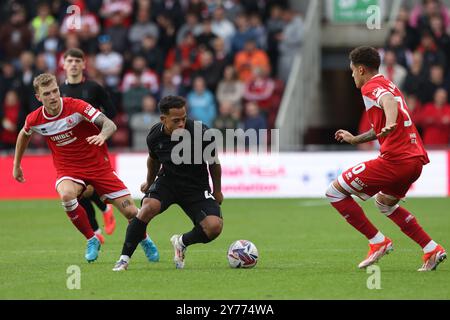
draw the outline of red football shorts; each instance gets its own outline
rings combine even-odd
[[[379,192],[400,199],[404,198],[410,187],[419,177],[422,171],[423,163],[420,158],[411,159],[399,161],[388,161],[381,158],[376,159],[361,163],[343,172],[338,178],[339,184],[348,192],[364,200],[367,200]]]
[[[88,185],[92,185],[102,201],[109,200],[113,200],[130,194],[129,190],[122,181],[117,175],[116,172],[112,170],[108,170],[102,171],[94,175],[90,174],[89,175],[77,173],[78,174],[71,173],[63,174],[59,174],[56,182],[55,189],[61,181],[66,180],[71,180],[86,187]]]

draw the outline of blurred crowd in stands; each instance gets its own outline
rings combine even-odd
[[[427,147],[448,147],[450,143],[450,106],[449,102],[450,82],[450,9],[439,0],[422,0],[414,8],[401,8],[395,23],[390,32],[384,48],[380,50],[382,57],[381,73],[391,80],[403,91],[412,119],[418,128]],[[366,132],[370,127],[365,114],[360,122],[360,132]]]
[[[145,138],[151,125],[160,120],[156,105],[159,99],[168,95],[181,95],[187,98],[189,116],[221,130],[237,128],[269,128],[273,126],[294,55],[301,48],[303,33],[303,21],[301,15],[288,7],[288,0],[50,0],[46,1],[26,0],[5,0],[0,3],[0,146],[2,150],[14,147],[17,134],[23,125],[26,115],[41,105],[34,97],[32,82],[34,77],[43,72],[53,72],[61,83],[66,79],[62,67],[63,53],[69,48],[81,48],[86,54],[86,77],[103,85],[109,92],[118,112],[114,120],[119,128],[111,142],[111,146],[146,150]],[[419,29],[399,22],[393,35],[395,54],[404,68],[414,69],[414,63],[423,63],[419,73],[425,78],[432,68],[446,68],[445,61],[450,61],[439,49],[433,28],[429,30],[431,37],[418,44],[411,40],[419,30],[428,30],[428,23],[418,14]],[[30,147],[45,147],[44,141],[36,137]],[[442,16],[442,30],[449,25],[448,16]],[[440,39],[446,40],[449,36],[440,34]]]

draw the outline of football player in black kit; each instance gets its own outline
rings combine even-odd
[[[82,75],[85,68],[85,63],[84,52],[79,49],[75,48],[67,50],[64,54],[64,68],[66,75],[66,80],[60,87],[61,96],[81,99],[89,103],[94,107],[101,110],[109,119],[113,119],[117,112],[115,107],[109,95],[105,89],[95,81],[88,80]],[[104,243],[104,238],[101,234],[101,230],[95,217],[95,210],[91,202],[94,202],[102,212],[103,216],[105,231],[109,235],[113,233],[115,228],[115,220],[112,206],[101,201],[98,195],[92,187],[88,186],[83,196],[79,201],[87,213],[91,226],[101,242]]]
[[[192,244],[201,243],[207,243],[218,237],[222,230],[223,222],[220,206],[223,200],[223,195],[221,191],[221,167],[217,157],[217,152],[213,151],[211,160],[204,159],[203,154],[212,149],[214,142],[208,141],[204,142],[203,135],[208,128],[200,123],[187,119],[185,98],[177,96],[166,96],[159,102],[160,116],[161,122],[151,128],[147,138],[149,154],[147,161],[147,173],[146,180],[141,186],[141,191],[145,193],[138,215],[132,220],[128,226],[121,256],[112,271],[120,271],[127,270],[130,259],[148,224],[155,216],[163,212],[172,204],[178,204],[193,222],[194,228],[190,231],[180,235],[174,235],[170,238],[175,252],[174,259],[176,268],[180,269],[184,268],[184,260],[186,248]],[[184,133],[182,142],[173,140],[174,135],[179,135],[179,131],[175,129],[186,129],[182,132],[190,135],[189,149],[193,151],[188,155],[189,161],[174,161],[174,155],[180,154],[179,149],[179,144],[184,142]],[[213,187],[212,193],[209,184],[209,178],[208,169],[211,176]]]

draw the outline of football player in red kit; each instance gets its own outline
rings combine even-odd
[[[372,129],[356,137],[346,130],[339,130],[334,134],[338,142],[345,142],[355,145],[378,139],[380,146],[380,154],[378,158],[361,163],[343,172],[327,189],[326,194],[332,205],[349,223],[369,240],[369,251],[367,257],[359,264],[359,268],[365,268],[375,263],[382,257],[393,250],[392,240],[385,236],[370,222],[359,205],[353,199],[352,194],[366,201],[375,195],[375,203],[380,212],[385,215],[401,228],[400,229],[423,249],[423,265],[418,271],[432,271],[447,257],[444,248],[431,239],[412,214],[398,204],[401,199],[405,197],[410,187],[420,176],[423,166],[427,164],[429,160],[416,127],[412,121],[403,95],[395,85],[378,72],[380,64],[380,56],[376,49],[369,47],[360,47],[353,50],[350,54],[350,65],[356,86],[361,90],[366,110]]]
[[[111,165],[105,142],[116,130],[115,124],[98,110],[85,101],[71,98],[61,98],[56,79],[52,74],[45,73],[36,77],[33,83],[37,98],[44,105],[27,115],[24,128],[20,132],[17,140],[13,171],[14,178],[20,182],[26,182],[20,165],[22,158],[33,132],[44,136],[51,151],[57,175],[55,187],[62,201],[63,207],[73,224],[88,239],[85,257],[88,262],[97,260],[100,242],[90,224],[85,210],[78,203],[78,198],[82,193],[87,185],[93,185],[103,201],[107,200],[117,207],[122,214],[129,220],[135,217],[138,211],[128,189],[115,173]],[[148,236],[143,234],[142,246],[147,256],[150,261],[156,261],[160,258],[156,247]]]

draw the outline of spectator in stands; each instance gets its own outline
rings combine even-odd
[[[15,146],[17,138],[18,132],[18,124],[20,108],[20,101],[17,92],[13,90],[9,90],[11,91],[7,91],[4,101],[2,104],[2,117],[0,117],[0,149],[8,149],[13,150]]]
[[[256,102],[261,111],[265,114],[266,118],[271,111],[273,107],[273,97],[275,89],[275,84],[274,80],[270,78],[268,74],[265,70],[258,68],[254,68],[253,73],[254,75],[252,79],[245,84],[244,95],[245,102],[246,101]]]
[[[225,10],[225,17],[230,21],[235,21],[237,16],[245,11],[245,10],[241,3],[240,4],[241,0],[228,0],[230,1],[225,1],[223,2],[223,6]]]
[[[141,106],[142,104],[142,108],[140,112],[132,115],[130,119],[130,127],[133,133],[132,136],[132,145],[134,150],[141,151],[147,150],[146,139],[149,131],[152,126],[160,121],[159,114],[156,109],[157,105],[155,98],[151,95],[145,95],[142,99]]]
[[[237,78],[235,70],[232,65],[228,65],[224,71],[224,78],[220,81],[216,92],[216,96],[219,103],[221,105],[225,102],[231,102],[235,108],[241,111],[242,109],[242,102],[244,91],[244,84]]]
[[[95,65],[105,80],[105,85],[112,90],[117,90],[120,83],[120,75],[122,71],[123,58],[121,54],[112,50],[112,45],[111,40],[109,35],[101,35],[99,38],[99,44],[100,52],[96,56]]]
[[[282,33],[278,35],[277,39],[279,42],[279,50],[278,73],[278,77],[286,83],[292,67],[295,56],[299,53],[303,42],[304,32],[303,20],[301,18],[299,14],[291,10],[284,10],[283,14],[283,18],[286,24]]]
[[[0,31],[0,42],[2,45],[2,50],[6,59],[11,60],[16,67],[18,67],[18,58],[23,51],[30,49],[32,34],[26,22],[26,13],[23,7],[16,4],[12,5],[12,11],[9,19],[9,23],[2,24]]]
[[[187,11],[188,13],[192,13],[196,15],[198,19],[204,18],[208,16],[209,14],[208,9],[205,3],[205,1],[201,0],[189,0],[187,6]]]
[[[231,54],[235,54],[243,50],[247,42],[250,40],[254,41],[256,43],[256,47],[258,45],[257,40],[257,35],[254,29],[250,29],[249,18],[246,14],[240,14],[236,17],[235,21],[237,29],[231,41]]]
[[[402,91],[403,89],[404,82],[407,75],[407,71],[404,67],[397,63],[396,58],[395,52],[391,50],[387,50],[384,55],[383,62],[380,67],[380,73],[397,85]]]
[[[122,91],[126,91],[133,87],[137,86],[141,86],[147,89],[150,93],[154,95],[158,94],[159,88],[159,82],[157,74],[152,70],[147,67],[145,57],[137,55],[133,58],[132,65],[132,70],[127,71],[124,75],[121,88],[122,88]]]
[[[404,36],[398,31],[396,31],[391,33],[384,51],[390,50],[395,53],[397,63],[406,69],[410,66],[412,58],[412,54],[410,50],[404,45]]]
[[[133,0],[103,0],[103,2],[100,11],[100,15],[104,20],[104,27],[107,28],[112,24],[112,17],[117,13],[121,13],[123,22],[127,28],[130,24],[130,18],[132,13],[133,5]]]
[[[224,70],[225,66],[233,62],[230,55],[228,53],[225,48],[225,43],[223,39],[219,37],[218,37],[213,41],[214,55],[214,59],[216,64],[220,64],[222,71]]]
[[[33,35],[33,44],[35,45],[47,37],[48,31],[49,26],[56,22],[54,18],[50,13],[50,7],[48,3],[44,1],[38,3],[37,8],[37,16],[32,19],[31,23],[31,27]]]
[[[252,77],[253,69],[257,67],[262,69],[268,73],[271,69],[269,59],[267,55],[264,51],[257,48],[255,39],[250,38],[246,41],[244,49],[236,54],[234,63],[238,76],[241,81],[245,82],[249,81]]]
[[[442,17],[444,24],[446,30],[450,25],[450,16],[447,8],[441,1],[437,0],[422,0],[422,4],[417,4],[413,9],[410,15],[410,23],[411,27],[418,29],[422,31],[430,28],[430,21],[432,16],[438,15]]]
[[[162,14],[157,15],[157,22],[159,29],[159,33],[158,46],[161,50],[163,52],[163,56],[166,56],[170,50],[176,46],[176,29],[174,24],[172,20],[169,16]]]
[[[409,70],[405,79],[404,85],[404,89],[405,93],[412,95],[418,96],[422,87],[426,80],[426,77],[424,73],[422,65],[423,63],[423,57],[421,53],[417,51],[412,55],[412,62]]]
[[[225,46],[225,50],[230,53],[231,43],[233,38],[236,32],[235,26],[225,15],[225,10],[222,6],[218,6],[214,11],[213,15],[212,24],[212,32],[216,35],[224,40]]]
[[[12,63],[8,61],[6,61],[2,63],[0,76],[0,103],[3,102],[7,92],[11,90],[17,90],[21,87],[21,82],[15,69]]]
[[[202,26],[199,22],[199,20],[198,15],[194,12],[191,11],[186,14],[186,20],[185,24],[183,24],[177,32],[176,45],[180,45],[185,37],[186,37],[187,33],[192,33],[195,37],[201,34],[202,30]]]
[[[45,55],[46,62],[50,73],[55,73],[57,69],[58,59],[57,61],[58,56],[58,52],[61,52],[64,48],[64,44],[62,40],[59,35],[59,27],[57,23],[53,23],[53,24],[49,26],[48,32],[48,36],[36,45],[35,54],[41,54]]]
[[[20,82],[19,96],[21,99],[21,112],[19,116],[19,127],[22,127],[24,121],[27,114],[33,111],[42,104],[35,98],[34,93],[33,80],[38,74],[35,68],[35,55],[30,51],[23,51],[20,56],[20,67],[18,75]]]
[[[125,15],[119,11],[114,11],[110,17],[110,21],[109,26],[104,29],[104,33],[110,36],[110,40],[112,45],[112,50],[120,53],[125,55],[125,52],[129,51],[128,36],[128,29],[125,22]]]
[[[410,18],[410,14],[408,9],[404,7],[401,7],[398,14],[396,21],[391,32],[400,33],[402,37],[402,42],[405,47],[410,50],[414,51],[420,41],[419,40],[420,38],[418,30],[410,26],[409,22]]]
[[[171,17],[173,23],[176,30],[183,24],[184,20],[184,14],[179,0],[165,0],[161,1],[153,1],[152,3],[155,14],[157,16],[163,15],[167,17]]]
[[[128,34],[128,39],[131,45],[131,49],[135,52],[140,51],[142,43],[142,39],[147,36],[150,36],[156,40],[156,43],[159,36],[159,30],[157,25],[150,20],[149,11],[142,10],[137,13],[137,20],[131,27]]]
[[[183,88],[181,84],[181,79],[177,78],[175,73],[176,67],[174,67],[170,69],[166,69],[163,73],[162,77],[162,81],[160,90],[160,94],[159,96],[161,100],[164,97],[172,95],[175,96],[184,96],[184,92]]]
[[[221,131],[223,139],[223,151],[228,146],[233,146],[233,150],[226,150],[229,151],[234,151],[234,145],[233,141],[227,141],[227,137],[226,132],[227,129],[238,129],[240,122],[240,112],[236,110],[233,104],[229,101],[223,101],[220,105],[219,110],[219,114],[215,120],[213,126]]]
[[[213,50],[213,43],[217,36],[213,31],[212,26],[212,22],[210,18],[208,17],[203,20],[202,25],[202,30],[200,34],[196,36],[195,37],[196,43],[198,47],[199,50]]]
[[[420,124],[423,129],[423,141],[426,146],[437,146],[448,147],[450,140],[449,141],[450,127],[450,106],[448,102],[448,93],[445,89],[441,88],[435,92],[434,98],[434,102],[425,105],[421,113],[420,120]]]
[[[279,51],[279,43],[278,39],[280,38],[284,28],[286,24],[282,17],[283,12],[282,8],[278,5],[273,5],[270,10],[270,16],[266,23],[267,31],[268,34],[267,39],[267,52],[270,59],[270,63],[272,67],[272,76],[277,74]]]
[[[419,96],[423,104],[428,103],[433,101],[436,90],[440,88],[444,88],[448,91],[450,86],[449,81],[445,79],[444,68],[440,65],[437,64],[432,66],[429,72],[429,80],[425,82],[419,92]]]
[[[135,54],[140,55],[145,57],[147,66],[151,69],[155,71],[159,76],[162,74],[164,67],[164,60],[163,53],[157,45],[157,39],[152,35],[145,35],[142,40],[139,51],[135,52]]]
[[[426,31],[422,34],[420,46],[416,49],[423,54],[423,66],[426,71],[430,69],[431,65],[435,65],[437,64],[441,65],[445,67],[446,65],[446,59],[445,55],[442,51],[437,45],[432,35],[429,31]]]
[[[192,33],[187,33],[185,38],[181,45],[171,49],[168,54],[166,58],[165,65],[166,68],[170,68],[176,64],[180,64],[181,68],[183,79],[187,79],[187,82],[191,82],[190,81],[191,74],[199,68],[200,64],[199,50],[196,44],[196,41]]]
[[[146,61],[144,57],[140,56],[133,57],[132,66],[132,70],[127,71],[123,79],[121,87],[123,94],[123,103],[124,111],[130,116],[140,111],[141,111],[141,104],[143,97],[149,94],[157,95],[159,92],[159,81],[156,73],[146,67]]]
[[[188,109],[189,116],[194,120],[202,121],[206,125],[209,127],[212,127],[214,121],[217,113],[216,106],[213,94],[206,88],[205,80],[201,77],[195,77],[193,84],[193,90],[187,95]]]
[[[193,77],[194,78],[198,76],[202,77],[205,81],[207,87],[211,92],[215,92],[219,81],[220,81],[223,71],[224,65],[217,63],[214,59],[212,52],[208,51],[204,51],[200,53],[200,67],[194,72]]]
[[[443,52],[446,56],[446,60],[448,64],[450,61],[450,37],[445,28],[441,17],[439,16],[432,16],[430,22],[431,31],[436,42],[439,48],[442,49]],[[447,69],[449,69],[449,65],[447,65]]]
[[[267,33],[266,28],[262,22],[261,17],[254,13],[249,15],[249,24],[251,32],[255,38],[257,43],[258,48],[265,50],[267,49]]]
[[[245,131],[251,129],[256,131],[257,137],[257,143],[258,145],[266,142],[266,137],[264,137],[264,140],[260,140],[260,136],[259,131],[267,128],[267,123],[266,119],[260,112],[258,105],[254,102],[247,102],[245,105],[245,118],[243,123]],[[249,146],[248,141],[246,141],[246,145]]]

